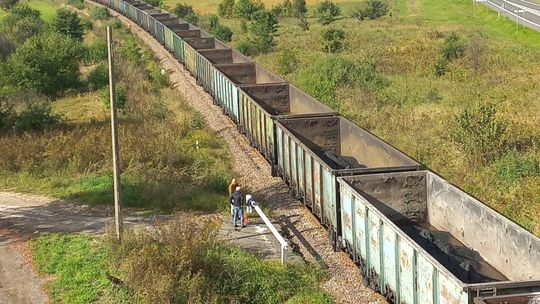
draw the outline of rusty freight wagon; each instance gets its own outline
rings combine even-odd
[[[184,53],[185,67],[194,77],[198,79],[198,74],[197,63],[200,56],[196,50],[219,49],[223,49],[228,48],[225,44],[213,37],[205,33],[204,37],[192,38],[184,38]]]
[[[528,298],[525,294],[540,291],[540,239],[430,171],[416,171],[373,174],[338,178],[341,199],[342,243],[354,260],[361,264],[364,272],[364,283],[385,295],[395,303],[412,304],[418,303],[435,304],[507,303],[508,295],[515,295],[523,299]]]
[[[217,48],[213,49],[206,49],[197,51],[199,55],[197,58],[197,73],[201,83],[206,91],[215,97],[214,84],[214,77],[216,74],[214,65],[219,64],[244,63],[253,62],[251,58],[247,57],[234,49],[228,48]]]
[[[239,92],[238,87],[242,85],[255,84],[284,83],[287,82],[253,62],[247,63],[216,64],[213,77],[213,92],[215,98],[224,110],[231,118],[235,123],[240,124]]]
[[[369,132],[340,116],[331,117],[318,117],[283,119],[276,120],[277,156],[277,172],[289,185],[293,193],[305,203],[320,220],[322,224],[329,228],[329,236],[335,247],[341,223],[337,178],[339,176],[379,172],[408,171],[421,169],[421,165],[411,158]]]
[[[291,118],[298,117],[338,115],[332,109],[307,94],[303,92],[293,85],[288,83],[272,83],[267,84],[243,85],[239,87],[240,119],[240,130],[245,133],[251,145],[258,149],[271,164],[277,164],[276,143],[275,120],[279,118]],[[273,176],[277,166],[272,166]]]

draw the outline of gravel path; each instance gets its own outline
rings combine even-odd
[[[222,114],[221,108],[213,105],[211,96],[204,91],[184,67],[158,42],[149,34],[128,19],[111,10],[111,15],[119,18],[124,24],[131,23],[131,30],[151,48],[164,67],[168,71],[171,82],[176,89],[182,94],[192,107],[203,115],[207,125],[225,139],[233,156],[234,166],[234,171],[239,173],[238,179],[240,184],[250,189],[256,199],[266,202],[270,206],[273,216],[289,233],[291,243],[304,258],[308,262],[318,263],[328,269],[328,280],[321,285],[325,290],[334,296],[338,303],[386,303],[382,296],[363,286],[361,282],[360,270],[343,252],[334,253],[327,238],[327,232],[310,212],[298,201],[289,197],[287,185],[279,178],[271,177],[270,166],[266,161],[255,149],[251,148],[246,138],[239,134],[234,123],[227,117]]]

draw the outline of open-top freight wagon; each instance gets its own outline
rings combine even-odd
[[[285,83],[287,82],[252,61],[247,63],[216,64],[213,73],[213,90],[214,96],[218,102],[235,123],[241,128],[240,121],[239,94],[239,86],[243,85],[254,84]]]
[[[412,304],[418,303],[435,304],[467,304],[484,297],[488,303],[507,303],[504,298],[511,295],[540,291],[540,239],[430,171],[416,171],[373,174],[338,178],[341,201],[341,227],[342,245],[355,261],[362,265],[365,284],[382,293],[395,303]]]
[[[342,176],[380,172],[405,171],[417,170],[421,168],[420,164],[397,149],[346,119],[339,116],[329,117],[310,117],[286,119],[281,119],[276,122],[277,152],[277,172],[290,186],[294,195],[303,201],[329,230],[329,236],[333,244],[337,244],[338,231],[341,231],[340,202],[339,189],[337,183],[337,177]]]
[[[201,49],[197,50],[197,72],[199,81],[207,92],[209,92],[214,98],[215,96],[214,91],[218,87],[214,87],[214,76],[216,72],[215,65],[220,64],[245,63],[253,62],[253,60],[234,49],[226,47],[226,48]],[[218,100],[215,97],[214,102]]]
[[[286,83],[272,83],[268,84],[263,84],[243,85],[239,87],[239,98],[240,116],[239,125],[241,126],[240,130],[245,133],[251,145],[259,150],[271,164],[277,164],[277,144],[275,126],[275,120],[284,118],[307,117],[337,115],[332,109],[300,90],[292,84]],[[276,166],[272,166],[272,175],[276,175]]]

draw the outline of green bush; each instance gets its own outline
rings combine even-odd
[[[84,34],[84,28],[81,23],[81,19],[76,13],[71,11],[67,9],[62,8],[57,10],[56,15],[51,24],[53,29],[57,32],[68,36],[74,39],[81,40]]]
[[[0,8],[7,10],[8,10],[17,4],[19,0],[0,0]]]
[[[445,40],[445,42],[442,48],[441,52],[444,58],[448,60],[451,60],[459,58],[463,56],[465,51],[465,44],[461,37],[455,32],[452,32]]]
[[[14,52],[9,58],[6,65],[6,80],[7,84],[18,89],[35,90],[40,93],[51,96],[55,95],[64,90],[69,88],[73,88],[79,86],[79,63],[83,51],[82,46],[79,42],[68,37],[54,32],[46,32],[29,39]]]
[[[435,74],[437,77],[441,77],[445,75],[447,73],[448,69],[448,65],[449,61],[444,57],[443,58],[442,56],[438,58],[434,66],[434,70]]]
[[[540,164],[537,160],[530,156],[526,156],[515,152],[511,152],[505,154],[502,158],[498,160],[494,163],[494,167],[496,171],[498,179],[504,183],[508,184],[513,185],[520,183],[523,179],[527,177],[540,176]]]
[[[219,16],[226,18],[230,18],[233,16],[233,12],[235,4],[235,0],[223,0],[218,6],[218,12]]]
[[[458,145],[469,160],[485,165],[495,160],[505,152],[506,146],[506,133],[507,123],[496,116],[497,111],[495,105],[488,103],[480,103],[475,106],[465,110],[455,118],[455,127],[451,137]]]
[[[127,101],[128,87],[125,82],[122,81],[115,84],[114,89],[115,87],[115,104],[117,109],[121,112],[125,109]],[[102,98],[104,105],[106,109],[110,109],[110,99],[109,84],[102,88]]]
[[[84,56],[84,60],[86,64],[93,64],[98,63],[108,58],[108,47],[107,42],[105,39],[97,38],[91,45],[86,48]]]
[[[278,27],[278,20],[276,16],[271,12],[267,11],[256,11],[252,16],[253,22],[249,25],[249,30],[252,36],[252,42],[257,52],[264,53],[268,52],[274,44],[274,37],[277,31]]]
[[[264,4],[261,2],[257,0],[237,0],[239,1],[235,3],[233,11],[234,16],[251,20],[253,14],[259,11],[264,10]]]
[[[108,85],[109,80],[108,73],[108,64],[102,63],[100,63],[91,70],[87,76],[88,88],[91,91],[100,89],[107,85]]]
[[[321,24],[326,25],[331,23],[335,21],[341,14],[341,10],[337,5],[332,2],[328,0],[325,0],[317,5],[315,13],[318,19]]]
[[[130,36],[125,42],[118,50],[118,52],[124,56],[129,61],[134,64],[139,64],[141,61],[141,53],[142,51],[139,45],[134,37]]]
[[[85,1],[81,0],[68,0],[68,4],[75,7],[75,8],[80,9],[80,10],[84,8],[83,2]]]
[[[357,63],[345,58],[338,56],[331,56],[316,62],[303,72],[299,79],[300,85],[303,88],[311,95],[320,100],[325,102],[340,112],[341,105],[336,98],[336,91],[338,87],[355,86],[359,86],[367,90],[379,90],[389,85],[389,80],[377,72],[375,63],[368,61]]]
[[[109,16],[109,12],[107,8],[105,7],[103,7],[99,6],[101,7],[96,7],[92,9],[91,14],[92,17],[97,20],[104,20],[108,18]]]
[[[155,7],[161,7],[163,4],[163,0],[146,0],[145,2]]]
[[[173,13],[185,21],[193,24],[197,24],[199,20],[199,18],[198,14],[194,11],[192,6],[187,4],[182,4],[178,3],[175,8],[174,7]]]
[[[14,109],[13,104],[9,102],[4,98],[0,98],[0,131],[4,131],[9,129],[14,126],[14,125],[16,121],[16,113]]]
[[[0,32],[0,61],[4,60],[6,58],[16,49],[16,45],[3,33]]]
[[[308,31],[310,29],[310,25],[306,18],[303,16],[299,18],[299,23],[298,23],[300,27],[303,31]]]
[[[306,4],[305,0],[293,0],[292,9],[292,13],[293,17],[301,18],[306,16],[308,10]]]
[[[369,19],[377,19],[387,14],[388,12],[388,5],[384,2],[380,0],[368,0],[361,4],[353,13],[353,17],[354,17],[360,20]]]
[[[283,74],[289,74],[297,70],[299,62],[298,53],[298,49],[291,47],[285,47],[278,53],[277,59],[278,71]]]
[[[281,15],[285,17],[290,17],[292,16],[292,12],[293,8],[292,7],[292,3],[289,1],[291,0],[283,0],[283,2],[281,5]]]
[[[322,47],[323,51],[330,53],[336,53],[341,51],[344,47],[345,34],[344,30],[340,29],[325,29],[322,33],[323,40]]]
[[[61,120],[60,116],[52,113],[51,105],[47,102],[43,102],[39,103],[32,103],[28,104],[24,110],[18,115],[15,125],[15,129],[22,132],[27,131],[40,131],[44,130],[49,127],[59,123]]]
[[[217,15],[212,14],[208,16],[208,28],[210,33],[220,40],[226,42],[230,42],[232,39],[233,32],[230,28],[226,26],[221,24]]]
[[[11,41],[18,45],[24,43],[27,39],[40,33],[44,27],[44,23],[40,16],[40,11],[31,8],[25,4],[18,4],[11,9],[8,15],[3,18],[0,22],[0,32],[4,33]]]
[[[312,266],[294,265],[281,266],[277,261],[264,261],[236,247],[216,241],[215,228],[201,223],[190,217],[177,217],[165,226],[157,227],[155,233],[134,233],[127,230],[121,243],[116,242],[113,238],[110,239],[113,262],[124,275],[126,284],[131,287],[136,295],[146,302],[155,303],[275,303],[283,303],[299,294],[298,299],[330,299],[327,295],[322,294],[318,286],[324,275],[321,270]],[[332,303],[328,300],[318,303]]]

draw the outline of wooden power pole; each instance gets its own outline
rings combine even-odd
[[[117,114],[115,100],[115,85],[113,61],[113,50],[112,31],[109,25],[107,28],[108,56],[109,72],[109,85],[110,99],[111,119],[112,141],[113,163],[114,193],[115,213],[115,229],[118,240],[121,240],[121,206],[120,201],[121,203],[120,164],[120,156],[117,123]]]

